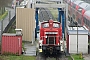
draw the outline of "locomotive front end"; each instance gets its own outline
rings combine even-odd
[[[39,47],[39,52],[43,53],[45,56],[58,56],[61,52],[62,50],[63,52],[62,46],[63,42],[61,41],[62,37],[62,31],[61,24],[59,22],[55,22],[52,20],[47,21],[49,22],[44,22],[41,24],[40,33]]]

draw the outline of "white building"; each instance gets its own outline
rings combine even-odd
[[[67,33],[67,48],[69,53],[76,53],[74,54],[79,53],[88,54],[88,32],[87,28],[83,27],[78,27],[78,30],[77,27],[68,27],[67,30],[68,28]]]

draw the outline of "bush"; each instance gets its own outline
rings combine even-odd
[[[0,15],[0,20],[2,20],[7,16],[8,12],[9,11],[4,11],[6,12],[2,15]]]
[[[82,59],[80,54],[75,54],[71,56],[75,59],[73,60],[84,60],[83,57]]]

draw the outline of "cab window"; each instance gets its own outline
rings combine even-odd
[[[48,28],[49,27],[49,23],[44,23],[43,26],[43,28]]]
[[[59,24],[57,23],[53,23],[53,27],[55,28],[59,28]]]

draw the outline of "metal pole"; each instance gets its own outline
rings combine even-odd
[[[66,4],[66,26],[68,26],[68,4]]]
[[[32,45],[34,41],[34,33],[33,31],[32,38],[33,36],[32,41]]]
[[[9,11],[9,22],[11,19],[11,11]]]
[[[77,55],[78,53],[78,22],[77,24]]]
[[[61,10],[63,9],[59,8],[58,9],[58,22],[61,22]]]
[[[18,0],[17,5],[19,8],[19,2]]]
[[[1,20],[1,31],[0,42],[2,41],[2,37],[3,29],[3,20]]]
[[[16,14],[16,5],[15,7],[15,16]]]
[[[35,5],[34,2],[36,1],[32,0],[31,5],[32,3],[32,7],[33,9]]]

